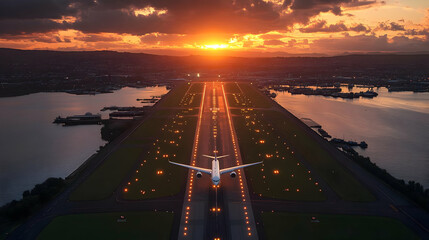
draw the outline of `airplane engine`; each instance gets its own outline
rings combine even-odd
[[[197,178],[201,178],[202,177],[202,173],[201,172],[197,172],[196,175]]]
[[[232,171],[230,174],[231,178],[235,178],[237,174],[235,173],[237,172]]]

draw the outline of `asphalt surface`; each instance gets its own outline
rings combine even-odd
[[[197,178],[194,170],[189,170],[187,187],[185,192],[183,208],[178,239],[258,239],[245,176],[243,171],[237,171],[237,177],[231,178],[229,174],[222,175],[219,187],[214,187],[208,174],[203,174],[202,178]],[[211,160],[201,154],[213,155],[216,150],[218,155],[230,155],[219,160],[220,169],[242,164],[239,148],[225,96],[224,89],[222,83],[206,83],[194,142],[193,155],[190,164],[196,166],[211,169]]]

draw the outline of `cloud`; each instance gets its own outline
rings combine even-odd
[[[44,33],[49,32],[53,30],[63,30],[68,28],[68,23],[60,23],[47,19],[9,19],[5,20],[0,20],[0,35],[18,35],[34,33]]]
[[[265,47],[266,45],[269,46],[267,45],[274,46],[278,46],[283,45],[286,43],[280,40],[274,39],[272,40],[265,40],[263,44]]]
[[[370,32],[371,30],[370,28],[360,23],[361,24],[354,25],[356,26],[349,27],[349,31],[360,32]]]
[[[60,19],[64,16],[76,15],[80,10],[91,5],[93,5],[93,1],[89,0],[0,0],[0,19]]]
[[[112,0],[1,0],[0,5],[0,25],[4,25],[4,20],[13,26],[21,24],[23,20],[34,20],[34,30],[27,29],[15,30],[11,27],[4,27],[0,34],[19,34],[38,31],[43,32],[67,28],[82,31],[86,33],[113,33],[142,35],[155,32],[171,34],[192,34],[208,32],[229,33],[251,33],[258,34],[276,30],[283,31],[297,23],[307,24],[312,17],[324,12],[331,12],[336,15],[341,15],[343,9],[358,6],[371,6],[376,1],[358,0],[285,0],[281,6],[276,2],[261,0],[197,0],[126,0],[122,1]],[[55,19],[61,19],[65,17],[75,17],[77,22],[71,23],[59,22],[58,24],[46,23]],[[135,13],[149,7],[155,11],[161,11],[166,14],[156,14],[140,15]]]
[[[74,38],[77,40],[87,42],[104,42],[121,41],[122,39],[122,38],[118,36],[107,36],[100,34],[88,34],[78,37]]]
[[[394,37],[390,39],[385,35],[378,37],[374,35],[363,35],[353,36],[347,35],[343,38],[328,38],[315,40],[312,45],[313,49],[316,50],[317,49],[335,52],[372,52],[376,51],[389,52],[396,52],[401,51],[405,52],[426,51],[429,49],[429,39],[414,38],[410,38],[403,36]]]
[[[362,32],[369,32],[370,28],[365,26],[362,24],[358,24],[354,26],[350,27],[346,26],[343,22],[341,22],[334,24],[327,25],[327,22],[324,20],[320,20],[312,23],[308,26],[304,28],[299,29],[299,31],[304,33],[325,32],[343,32],[347,31]]]
[[[378,25],[377,29],[381,30],[394,31],[405,31],[405,26],[402,24],[401,24],[394,22],[382,22]]]
[[[282,34],[262,34],[264,35],[260,35],[259,38],[266,40],[275,39],[280,39],[286,37]]]
[[[288,47],[293,48],[291,47],[295,47],[293,46],[298,42],[294,39],[290,39],[292,40],[288,41]]]
[[[408,29],[407,31],[406,29],[405,35],[412,35],[410,36],[422,35],[426,36],[427,39],[429,39],[429,29]]]

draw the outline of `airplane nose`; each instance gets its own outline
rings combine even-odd
[[[218,177],[213,177],[212,182],[213,180],[214,185],[218,186],[217,185],[219,184],[220,180],[220,178]]]

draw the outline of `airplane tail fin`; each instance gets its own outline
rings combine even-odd
[[[218,159],[223,158],[229,156],[229,155],[215,156],[206,155],[202,155],[202,156],[207,157],[213,159]]]

